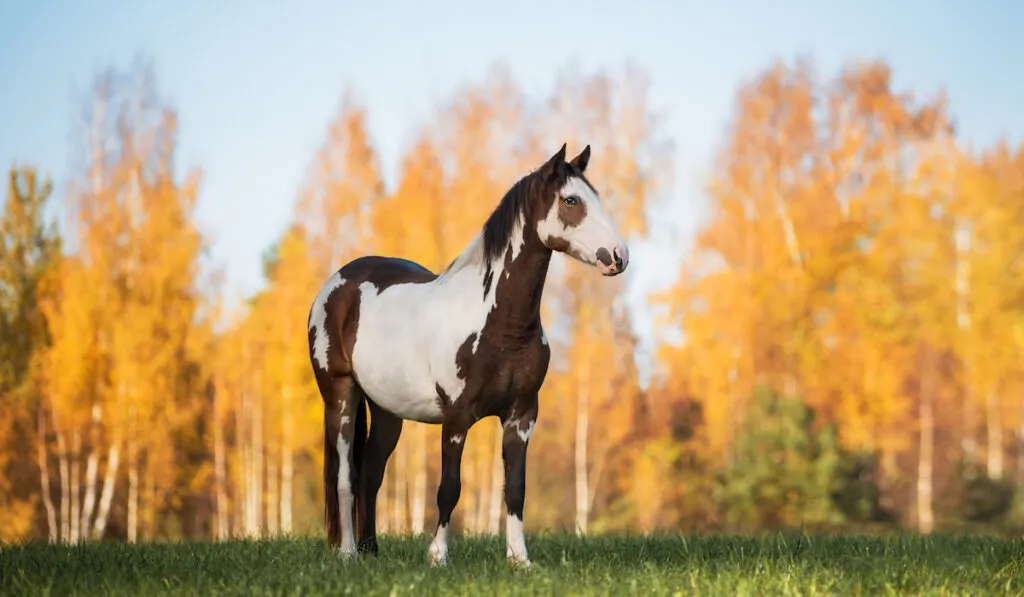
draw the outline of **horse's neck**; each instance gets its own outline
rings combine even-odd
[[[544,247],[525,242],[517,235],[508,248],[500,252],[499,256],[490,262],[485,261],[481,236],[476,238],[437,280],[442,295],[448,292],[463,294],[472,302],[480,302],[487,313],[493,312],[503,323],[507,323],[510,333],[517,333],[539,323],[540,303],[552,252]],[[490,283],[485,294],[485,280],[489,275]],[[512,248],[512,258],[509,263],[508,252]]]

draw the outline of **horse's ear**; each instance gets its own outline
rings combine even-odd
[[[552,176],[558,171],[557,166],[565,161],[565,157],[567,145],[564,142],[559,151],[543,164],[540,171],[548,177]]]
[[[572,159],[571,164],[580,170],[581,173],[585,171],[589,161],[591,150],[589,143],[581,152],[579,155]]]

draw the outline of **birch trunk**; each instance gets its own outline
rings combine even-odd
[[[578,379],[576,424],[575,437],[575,473],[576,511],[575,515],[576,531],[578,535],[586,535],[588,527],[590,498],[588,490],[589,486],[588,479],[587,444],[589,420],[590,384],[590,366],[589,355],[584,354],[578,365],[579,374]],[[586,342],[585,338],[580,341]]]
[[[279,510],[280,502],[280,474],[278,468],[279,460],[276,456],[271,446],[269,446],[265,453],[266,473],[266,494],[265,498],[266,510],[266,529],[269,534],[276,536],[279,532],[280,514]]]
[[[46,445],[45,409],[41,406],[38,413],[37,434],[37,458],[40,474],[41,491],[47,518],[49,542],[56,542],[58,538],[58,531],[56,511],[53,502],[50,487],[50,482],[48,462],[48,456]]]
[[[130,444],[129,449],[128,490],[126,541],[133,544],[137,541],[138,523],[139,488],[138,459],[137,449]]]
[[[93,538],[99,540],[103,538],[108,520],[119,464],[120,439],[115,436],[109,449],[104,480],[97,513],[94,521]]]
[[[139,452],[137,443],[136,422],[136,410],[134,405],[129,405],[128,470],[127,523],[126,534],[128,543],[135,543],[138,538],[139,477]]]
[[[252,503],[253,490],[252,485],[252,479],[251,434],[249,430],[252,415],[249,401],[248,392],[244,391],[239,396],[239,406],[235,414],[237,439],[236,446],[238,465],[238,477],[236,502],[238,510],[238,515],[243,536],[251,537],[254,533],[254,517]]]
[[[934,418],[932,398],[932,366],[931,359],[926,357],[921,376],[919,403],[920,437],[917,485],[917,499],[918,531],[922,534],[930,534],[934,527],[933,502],[932,496],[933,492],[932,482],[934,461]]]
[[[90,523],[95,508],[96,492],[96,484],[98,475],[99,453],[98,444],[99,427],[101,420],[101,406],[97,403],[93,405],[90,435],[90,446],[86,469],[85,492],[79,524],[81,537],[86,538],[89,534]]]
[[[499,534],[501,530],[501,506],[503,502],[503,493],[504,470],[502,453],[503,437],[503,429],[499,421],[496,426],[493,450],[493,456],[491,460],[490,498],[488,526],[488,532],[493,535]]]
[[[281,477],[280,502],[281,532],[287,535],[292,532],[293,472],[292,435],[292,386],[286,385],[282,392],[282,430],[281,453]]]
[[[247,393],[243,399],[247,406],[244,411],[248,419],[248,435],[245,450],[245,469],[244,467],[246,493],[245,498],[245,531],[247,536],[253,537],[258,534],[258,521],[257,474],[256,469],[257,465],[256,448],[258,431],[256,429],[257,416],[255,411],[258,407],[252,396]]]
[[[482,442],[477,451],[477,457],[474,463],[477,472],[476,477],[477,494],[475,512],[475,532],[483,534],[486,530],[489,517],[490,492],[491,442]]]
[[[156,526],[157,502],[157,491],[155,473],[156,467],[153,462],[153,453],[147,449],[143,470],[143,483],[140,503],[141,521],[140,528],[143,541],[152,541],[155,537],[157,530]]]
[[[409,464],[408,445],[399,445],[395,452],[395,493],[393,506],[394,526],[397,533],[405,533],[408,528],[408,487],[407,483]]]
[[[1019,401],[1018,427],[1016,434],[1016,462],[1017,486],[1024,486],[1024,398]]]
[[[57,431],[56,435],[58,448],[59,468],[61,490],[60,511],[61,520],[60,521],[61,536],[60,538],[62,542],[67,541],[70,535],[70,481],[69,477],[70,473],[65,439],[62,432]]]
[[[987,394],[986,407],[987,449],[987,469],[988,477],[992,479],[1000,479],[1004,476],[1003,453],[1003,438],[1000,408],[1000,396],[994,389]]]
[[[215,539],[220,540],[227,539],[229,533],[228,518],[226,454],[226,449],[222,427],[224,423],[223,410],[223,398],[221,388],[215,385],[213,389],[213,399],[214,421],[213,427],[214,475],[215,525]]]
[[[253,508],[254,518],[254,531],[257,535],[261,534],[265,527],[265,523],[260,517],[261,507],[263,503],[265,452],[263,433],[263,405],[260,380],[257,376],[255,392],[252,396],[253,414],[252,431],[253,435],[252,440],[253,444],[252,451],[253,460],[252,465]]]
[[[412,494],[412,506],[411,529],[413,533],[420,534],[424,532],[425,518],[426,472],[427,463],[426,446],[426,430],[424,424],[414,423],[414,431],[413,436],[415,444],[414,455],[414,473]]]
[[[69,458],[69,462],[71,469],[70,492],[71,497],[70,520],[70,542],[78,542],[80,535],[80,519],[81,503],[80,499],[81,493],[81,477],[80,462],[82,447],[81,436],[79,431],[76,430],[72,432],[72,450]]]
[[[976,433],[977,408],[973,389],[975,385],[975,376],[974,367],[975,357],[971,335],[970,298],[970,258],[971,232],[963,222],[958,222],[954,237],[956,253],[955,270],[955,280],[957,312],[956,319],[962,342],[961,350],[965,372],[963,404],[964,409],[961,448],[968,464],[973,466],[977,460],[978,447]]]

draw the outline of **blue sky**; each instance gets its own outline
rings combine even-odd
[[[520,0],[494,3],[453,0],[356,2],[77,1],[24,2],[0,0],[0,160],[32,163],[53,174],[59,187],[68,176],[69,143],[80,96],[96,71],[110,64],[126,67],[139,52],[153,59],[159,90],[179,108],[181,125],[180,164],[201,166],[206,171],[197,218],[213,240],[212,258],[226,267],[230,295],[249,293],[260,285],[260,252],[278,236],[290,213],[304,170],[348,86],[369,109],[371,131],[392,186],[400,152],[411,142],[411,130],[458,85],[483,77],[494,60],[502,59],[529,93],[546,94],[558,70],[574,59],[585,68],[636,63],[651,76],[653,105],[668,114],[668,133],[674,138],[677,157],[674,201],[653,241],[633,250],[637,300],[643,291],[675,275],[674,260],[702,215],[701,181],[728,119],[736,86],[778,58],[812,55],[822,73],[831,74],[848,58],[885,58],[894,68],[896,83],[923,96],[945,87],[963,137],[980,144],[1002,135],[1021,140],[1024,80],[1019,71],[1024,62],[1024,3],[912,1],[620,2]],[[662,234],[672,226],[683,234],[678,241]]]

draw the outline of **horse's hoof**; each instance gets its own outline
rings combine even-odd
[[[507,560],[510,565],[515,568],[528,569],[532,567],[532,563],[526,556],[520,557],[509,556]]]
[[[358,549],[359,553],[366,555],[370,555],[374,556],[378,555],[379,551],[379,546],[376,540],[369,540],[362,542],[358,545]]]
[[[429,562],[432,567],[444,567],[448,565],[447,554],[437,549],[432,545],[428,552],[428,558]]]

